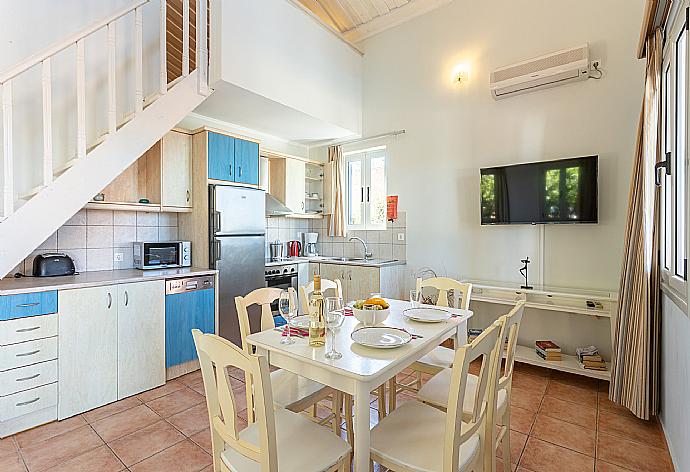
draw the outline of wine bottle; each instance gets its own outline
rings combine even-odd
[[[310,317],[309,334],[309,345],[313,347],[323,347],[325,344],[325,329],[324,298],[321,292],[321,275],[314,275],[314,290],[310,296],[309,303],[309,313]]]

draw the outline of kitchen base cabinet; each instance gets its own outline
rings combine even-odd
[[[117,400],[118,336],[117,301],[117,286],[105,286],[61,291],[59,295],[59,321],[58,418],[63,419]]]
[[[161,280],[117,285],[118,312],[117,317],[117,397],[121,399],[165,384],[165,282]]]
[[[346,303],[350,301],[369,298],[372,293],[381,293],[383,297],[402,299],[407,298],[403,292],[404,280],[404,270],[402,265],[378,266],[369,266],[348,264],[310,263],[310,272],[320,273],[324,279],[334,280],[339,279],[342,285],[343,293],[343,298]]]

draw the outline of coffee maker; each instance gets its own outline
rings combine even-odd
[[[317,243],[318,233],[312,232],[303,233],[305,240],[305,244],[303,245],[304,251],[304,255],[307,257],[311,257],[318,256]]]

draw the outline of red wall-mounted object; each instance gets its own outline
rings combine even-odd
[[[398,196],[387,196],[387,220],[392,221],[396,220],[398,217]]]

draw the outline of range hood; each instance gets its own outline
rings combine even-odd
[[[267,217],[276,216],[283,216],[288,215],[293,213],[292,211],[276,198],[265,191],[265,209]]]

